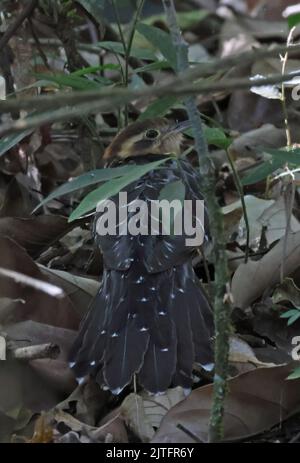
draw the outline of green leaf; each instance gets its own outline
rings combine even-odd
[[[179,181],[175,181],[168,184],[160,191],[159,200],[167,200],[170,202],[174,200],[180,200],[182,204],[185,198],[185,186],[181,180],[177,180]]]
[[[280,318],[290,318],[296,315],[297,314],[299,314],[300,317],[300,311],[299,311],[296,309],[291,309],[280,315]]]
[[[91,66],[83,68],[80,69],[71,73],[72,76],[80,76],[90,74],[92,74],[99,71],[110,70],[120,70],[121,66],[119,64],[115,64],[110,63],[103,65]]]
[[[300,164],[300,149],[298,148],[286,150],[281,150],[268,148],[263,150],[264,152],[269,154],[273,156],[275,160],[282,160],[282,164],[287,163],[291,164],[295,166],[299,166]]]
[[[29,129],[16,134],[12,134],[5,137],[0,140],[0,157],[4,154],[10,149],[20,142],[20,141],[33,132],[33,129]]]
[[[181,207],[183,207],[183,203],[185,198],[185,186],[181,180],[180,180],[169,183],[160,191],[159,201],[166,200],[170,203],[174,200],[179,200],[181,203]],[[172,209],[170,214],[170,225],[168,228],[172,236],[174,232],[175,210]],[[166,221],[169,217],[167,216],[161,218],[164,220],[166,225]],[[164,209],[162,209],[162,213],[164,216]]]
[[[132,71],[135,73],[149,72],[157,70],[165,69],[169,69],[170,68],[170,64],[169,62],[165,60],[160,60],[162,61],[157,61],[135,69]]]
[[[294,322],[300,318],[300,312],[295,313],[292,317],[290,317],[287,323],[288,326],[292,325]]]
[[[178,12],[177,17],[180,28],[185,30],[189,29],[197,24],[207,17],[211,13],[207,10],[202,9],[198,8],[200,9],[184,12]],[[143,19],[143,22],[149,25],[153,25],[153,23],[160,22],[165,22],[165,14],[159,14],[157,15],[153,15],[147,18]]]
[[[96,208],[97,204],[101,201],[103,201],[118,193],[129,184],[133,182],[169,159],[171,159],[168,157],[165,159],[143,165],[141,166],[130,167],[130,173],[127,175],[120,178],[114,179],[102,185],[98,188],[87,195],[69,217],[69,223],[81,217],[92,210]]]
[[[266,161],[252,171],[249,175],[242,179],[242,185],[249,185],[265,179],[274,172],[278,169],[282,167],[286,164],[289,164],[293,166],[300,166],[300,149],[287,150],[283,150],[269,149],[270,148],[262,150],[266,153],[272,156],[271,160]]]
[[[164,116],[169,110],[178,101],[177,97],[167,96],[156,100],[148,106],[146,110],[139,116],[138,120],[141,121],[150,118],[160,116]]]
[[[101,24],[102,23],[104,7],[105,7],[106,0],[77,0],[77,1],[90,15],[94,17],[99,24]]]
[[[213,145],[223,149],[227,149],[229,145],[230,145],[232,141],[230,137],[227,137],[226,133],[220,128],[216,127],[208,127],[207,125],[203,124],[203,131],[206,138],[207,142],[209,145]],[[192,138],[194,138],[193,132],[193,128],[190,128],[184,132],[189,135]]]
[[[164,57],[170,64],[175,71],[177,68],[177,60],[176,51],[171,39],[170,34],[160,29],[143,23],[138,23],[137,28],[138,32],[144,36],[153,46],[159,50]]]
[[[145,60],[156,61],[156,55],[151,51],[145,48],[132,47],[131,49],[130,56],[134,57],[138,59]],[[94,44],[95,46],[99,46],[99,48],[103,48],[112,52],[123,55],[125,54],[123,44],[120,42],[106,41],[102,41]]]
[[[249,175],[248,175],[242,179],[242,184],[245,185],[250,185],[256,183],[265,179],[274,172],[278,169],[284,165],[284,162],[281,160],[272,159],[265,162],[264,162],[256,168],[251,171]]]
[[[289,29],[291,29],[295,26],[297,26],[300,22],[300,12],[292,15],[291,15],[287,18],[288,22]]]
[[[204,127],[204,134],[206,138],[209,145],[213,145],[226,150],[229,146],[231,143],[231,138],[227,137],[225,133],[222,129],[214,127],[213,128],[205,126]]]
[[[295,314],[295,316],[290,318],[287,323],[287,326],[291,326],[294,323],[300,318],[300,314],[298,313],[299,314]]]
[[[37,77],[41,79],[45,79],[51,82],[53,82],[61,86],[65,86],[70,87],[76,90],[96,90],[103,87],[103,85],[107,85],[112,83],[112,81],[103,77],[98,77],[98,82],[79,76],[70,74],[70,75],[61,74],[56,76],[50,75],[44,75],[38,74]]]
[[[134,171],[135,167],[131,166],[122,166],[120,167],[99,169],[88,172],[75,178],[69,182],[65,183],[55,190],[42,201],[39,204],[34,210],[33,212],[50,201],[57,198],[71,193],[76,191],[90,186],[94,184],[98,183],[112,179],[123,176],[130,173]]]
[[[299,379],[300,377],[300,367],[299,367],[295,369],[294,372],[289,375],[287,379],[290,380],[295,379]]]

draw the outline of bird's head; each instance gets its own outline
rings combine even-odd
[[[103,159],[109,162],[116,159],[123,160],[130,157],[135,157],[150,154],[168,155],[173,154],[179,155],[182,138],[182,131],[190,126],[189,121],[174,123],[165,118],[155,118],[133,123],[121,131],[114,139],[105,151]]]

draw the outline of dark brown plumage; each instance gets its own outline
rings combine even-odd
[[[210,364],[212,360],[211,340],[213,333],[213,321],[210,307],[192,267],[193,248],[186,246],[186,235],[130,236],[118,233],[115,237],[98,235],[94,224],[95,240],[103,254],[104,270],[101,288],[82,324],[70,356],[71,366],[79,378],[92,374],[98,383],[117,394],[130,382],[136,373],[139,384],[152,393],[162,392],[172,385],[187,388],[191,387],[193,363]],[[155,119],[133,124],[120,133],[106,150],[105,157],[109,162],[116,159],[134,165],[156,160],[172,152],[180,154],[181,130],[187,125],[170,123],[167,119]],[[185,187],[185,199],[203,199],[200,191],[201,183],[198,173],[187,161],[172,159],[125,187],[129,204],[138,198],[148,203],[158,199],[163,186],[181,180]],[[118,206],[118,196],[111,198]],[[100,217],[96,213],[95,224]]]

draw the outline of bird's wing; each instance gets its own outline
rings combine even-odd
[[[154,273],[162,271],[185,262],[190,258],[194,250],[194,247],[187,247],[186,242],[187,236],[183,231],[182,235],[164,235],[132,236],[129,232],[126,236],[119,233],[124,224],[121,220],[117,220],[116,235],[99,235],[97,232],[97,221],[103,217],[103,213],[97,213],[94,224],[94,231],[96,242],[99,246],[102,252],[106,268],[117,270],[127,270],[132,264],[138,260],[142,262],[149,273]],[[177,161],[172,160],[159,169],[149,172],[138,180],[132,183],[122,190],[127,193],[127,207],[136,200],[144,200],[149,207],[147,211],[151,211],[150,204],[152,200],[158,200],[161,190],[167,185],[181,179],[185,186],[185,199],[191,200],[192,204],[198,199],[202,200],[200,177],[197,170],[192,167],[187,161],[181,160],[179,167]],[[119,196],[117,195],[110,199],[119,207]],[[131,212],[126,215],[127,224],[135,213]],[[148,220],[150,220],[150,212],[147,212]],[[205,222],[207,225],[207,217],[205,217]]]

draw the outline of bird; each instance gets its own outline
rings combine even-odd
[[[150,394],[161,394],[171,387],[181,386],[185,390],[190,390],[193,383],[193,365],[198,363],[208,370],[212,368],[214,325],[211,306],[194,271],[192,261],[196,251],[195,247],[186,246],[186,235],[164,234],[134,235],[120,233],[121,222],[117,224],[117,235],[102,235],[97,232],[97,224],[103,213],[96,211],[93,226],[94,242],[102,251],[104,266],[101,287],[82,322],[69,356],[70,366],[79,382],[90,376],[103,388],[118,396],[126,386],[137,383]],[[169,158],[159,168],[151,170],[121,190],[126,193],[128,204],[141,199],[147,204],[159,199],[162,189],[171,184],[180,181],[184,186],[184,199],[192,201],[203,200],[200,173],[181,154],[183,132],[189,125],[189,121],[175,122],[162,117],[133,122],[119,132],[106,149],[103,158],[109,166],[135,166]],[[205,208],[204,220],[205,242],[210,242],[208,216]],[[110,198],[117,206],[120,198],[116,195]]]

